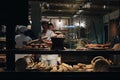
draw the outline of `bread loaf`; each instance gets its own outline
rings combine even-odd
[[[112,49],[116,51],[120,51],[120,43],[118,43],[114,45]]]

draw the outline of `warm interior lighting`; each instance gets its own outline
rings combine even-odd
[[[80,27],[86,28],[85,27],[85,22],[81,22],[83,23],[80,23]]]
[[[77,15],[72,16],[75,17],[77,17]]]
[[[104,5],[103,7],[105,10],[106,6],[106,5]]]
[[[59,27],[59,29],[62,29],[63,24],[61,20],[57,21],[56,22],[57,27]]]
[[[31,19],[30,21],[29,21],[31,25],[32,23]]]
[[[79,23],[75,23],[75,26],[80,26],[80,24]]]

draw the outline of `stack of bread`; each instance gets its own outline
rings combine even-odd
[[[93,71],[93,66],[91,64],[87,65],[82,63],[77,63],[79,64],[73,65],[74,66],[64,63],[60,63],[62,64],[55,66],[57,65],[49,65],[49,67],[46,63],[42,62],[37,62],[39,63],[35,62],[37,63],[32,63],[28,65],[26,69],[36,69],[43,72],[89,72]]]
[[[90,64],[87,65],[82,63],[78,63],[77,65],[73,65],[73,71],[76,72],[92,72],[93,70],[93,66]]]
[[[65,63],[61,63],[60,65],[56,66],[54,66],[50,72],[72,72],[73,70],[72,66]]]
[[[118,43],[114,45],[112,49],[116,51],[120,51],[120,43]]]
[[[37,69],[37,63],[36,62],[32,62],[28,64],[26,68],[27,69]]]
[[[32,69],[30,70],[35,69],[36,69],[43,72],[50,71],[52,68],[45,63],[43,62],[34,62],[36,63],[32,63],[28,65],[26,69]]]
[[[101,49],[99,48],[105,49],[109,49],[111,44],[107,43],[109,44],[86,44],[85,47],[88,48],[96,48]]]
[[[97,56],[92,59],[90,64],[88,64],[78,63],[74,65],[70,65],[65,63],[61,63],[58,65],[49,65],[45,63],[47,62],[33,62],[29,63],[27,67],[25,68],[28,69],[36,69],[40,71],[41,73],[41,71],[44,72],[104,72],[108,71],[109,66],[112,64],[112,61],[107,59],[102,56]]]
[[[65,36],[62,32],[58,31],[56,31],[54,36],[51,37],[58,38],[65,38]]]

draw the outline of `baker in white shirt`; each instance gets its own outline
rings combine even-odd
[[[22,25],[21,25],[17,27],[17,31],[19,31],[17,35],[15,36],[15,40],[16,44],[15,47],[18,48],[23,48],[26,43],[32,40],[32,39],[24,33],[27,31],[27,27]],[[15,61],[20,58],[24,58],[22,57],[30,55],[32,54],[16,54],[15,57]]]
[[[57,65],[58,54],[49,54],[51,55],[46,54],[45,55],[41,55],[41,61],[43,62],[47,62],[47,64],[52,65]],[[52,23],[49,23],[48,25],[48,29],[47,29],[45,34],[43,35],[48,37],[47,38],[46,41],[42,41],[48,44],[52,44],[51,37],[55,35],[55,33],[53,31],[54,27]],[[42,24],[42,26],[43,26],[43,25]],[[46,27],[47,27],[47,26],[46,25]]]

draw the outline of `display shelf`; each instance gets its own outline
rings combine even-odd
[[[48,79],[46,80],[53,79],[61,79],[61,80],[63,79],[68,80],[73,79],[77,80],[75,79],[93,79],[91,80],[96,79],[94,80],[98,79],[96,80],[101,79],[112,79],[110,78],[118,79],[119,77],[119,73],[115,74],[114,74],[110,72],[109,73],[107,72],[108,73],[104,72],[100,73],[96,72],[30,72],[20,73],[16,73],[13,69],[11,72],[11,68],[8,67],[11,67],[11,64],[14,64],[14,61],[10,61],[13,60],[9,58],[12,58],[8,56],[9,59],[7,59],[7,69],[6,69],[8,73],[2,74],[4,73],[0,74],[2,76],[10,75],[7,78],[9,77],[11,79],[16,77],[13,76],[17,76],[17,79],[19,76],[19,79],[23,79],[23,77],[30,79],[36,79],[34,78],[41,79]],[[104,56],[105,55],[119,55],[119,51],[107,50],[96,50],[84,51],[68,50],[53,51],[51,50],[39,50],[35,49],[37,50],[30,49],[32,50],[28,49],[12,49],[8,50],[0,50],[0,53],[9,54],[7,53],[12,54],[10,53],[17,54],[23,54],[27,53],[30,54],[28,53],[32,54],[30,53],[39,54],[56,54],[67,55],[68,57],[68,53],[70,55],[83,56],[81,55],[89,56],[94,55],[92,56],[100,55]],[[1,79],[6,79],[5,77]],[[118,66],[116,67],[120,69]],[[112,69],[114,69],[113,66]],[[118,70],[117,68],[116,70]]]
[[[16,64],[13,62],[15,62],[14,58],[9,57],[10,54],[15,54],[13,55],[18,54],[60,54],[61,56],[61,62],[68,62],[68,63],[72,62],[70,63],[74,62],[72,63],[77,62],[81,62],[79,61],[84,62],[86,61],[84,60],[83,56],[87,56],[87,59],[89,59],[85,62],[90,62],[91,59],[96,56],[104,56],[110,58],[110,59],[113,58],[113,55],[119,55],[119,51],[107,50],[85,50],[87,51],[83,50],[85,51],[80,51],[72,49],[66,50],[51,50],[37,49],[11,49],[7,50],[0,50],[0,54],[8,54],[6,56],[7,60],[6,58],[6,64],[9,69],[11,66],[11,64]]]

